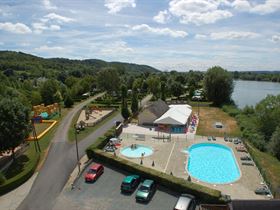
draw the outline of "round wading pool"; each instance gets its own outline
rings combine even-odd
[[[148,146],[136,144],[132,145],[134,146],[129,146],[121,149],[120,152],[123,156],[125,156],[129,158],[139,158],[143,156],[144,157],[148,156],[152,154],[153,154],[153,148]]]

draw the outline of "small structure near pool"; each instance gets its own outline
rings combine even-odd
[[[150,125],[155,126],[157,130],[161,132],[174,133],[186,133],[191,120],[192,112],[192,107],[186,104],[172,105],[168,106],[164,101],[160,100],[158,100],[145,107],[143,111],[139,114],[138,119],[138,124],[141,125]]]

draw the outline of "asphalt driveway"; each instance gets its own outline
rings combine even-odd
[[[103,175],[94,183],[85,183],[83,176],[85,172],[83,174],[77,181],[73,190],[67,188],[61,192],[53,209],[56,210],[66,209],[69,210],[114,210],[122,210],[127,209],[140,210],[144,209],[155,210],[166,210],[173,209],[179,195],[164,188],[159,186],[151,201],[148,204],[138,203],[135,201],[135,197],[136,191],[131,194],[122,194],[120,191],[120,185],[123,179],[127,174],[114,168],[106,166]]]

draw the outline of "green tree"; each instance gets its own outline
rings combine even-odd
[[[31,103],[33,106],[36,105],[41,104],[42,100],[42,99],[41,95],[39,91],[32,91],[31,94]]]
[[[160,81],[158,77],[156,76],[150,76],[147,80],[148,87],[150,92],[154,95],[155,98],[159,98],[158,97],[160,90]]]
[[[214,104],[219,106],[220,105],[231,100],[231,93],[232,95],[234,85],[233,84],[233,80],[231,74],[226,70],[218,66],[216,66],[207,70],[204,80],[204,86],[207,98],[212,101],[213,101]]]
[[[118,92],[117,91],[119,90],[120,80],[118,72],[115,69],[111,68],[104,68],[100,70],[97,75],[97,84],[99,89],[107,91],[110,93],[111,93],[114,91]]]
[[[64,106],[67,108],[69,108],[73,106],[74,102],[70,94],[68,93],[66,93],[64,101]]]
[[[63,98],[61,93],[58,89],[54,95],[54,101],[57,103],[61,103],[59,102],[63,101]]]
[[[178,82],[173,82],[171,86],[171,94],[176,97],[178,98],[179,96],[183,94],[183,90],[184,90],[182,85]]]
[[[132,113],[135,114],[137,113],[139,108],[138,103],[138,98],[137,89],[133,89],[132,91],[132,95],[131,108]]]
[[[46,105],[52,104],[56,102],[55,94],[56,94],[59,88],[58,82],[56,80],[50,79],[43,83],[41,87],[40,86],[40,91],[43,101]]]
[[[269,148],[271,152],[276,158],[280,160],[280,126],[278,126],[274,132],[272,136],[270,141]]]
[[[14,149],[22,143],[23,143],[25,139],[29,133],[29,109],[21,103],[20,99],[14,98],[3,98],[0,102],[0,152],[7,151],[11,151],[14,160],[15,160]]]
[[[143,80],[140,78],[136,78],[133,83],[133,84],[132,88],[135,89],[140,90],[142,86]]]
[[[165,101],[166,99],[166,91],[167,93],[166,83],[165,82],[161,82],[160,84],[160,88],[161,96],[160,95],[161,100]]]
[[[130,114],[128,109],[127,100],[127,89],[125,85],[122,85],[121,88],[121,94],[122,100],[121,109],[121,113],[124,119],[127,120],[129,118]]]
[[[121,111],[122,117],[126,120],[129,118],[130,114],[129,109],[128,111],[127,101],[125,100],[123,104],[122,102]]]
[[[65,83],[68,88],[72,88],[77,82],[78,84],[79,79],[75,77],[71,76],[69,77],[65,80]]]
[[[125,85],[122,85],[121,87],[121,91],[122,103],[126,100],[127,100],[127,89]]]
[[[255,111],[257,119],[256,120],[257,129],[265,136],[265,140],[268,142],[276,128],[280,123],[280,95],[276,96],[269,95],[264,99],[256,105],[256,111]]]

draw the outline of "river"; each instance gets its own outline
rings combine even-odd
[[[249,81],[237,80],[233,82],[235,83],[235,85],[234,90],[232,96],[232,98],[236,104],[239,108],[243,108],[247,105],[251,105],[254,106],[263,99],[269,94],[273,95],[277,95],[280,94],[280,83],[267,82],[255,81]]]

